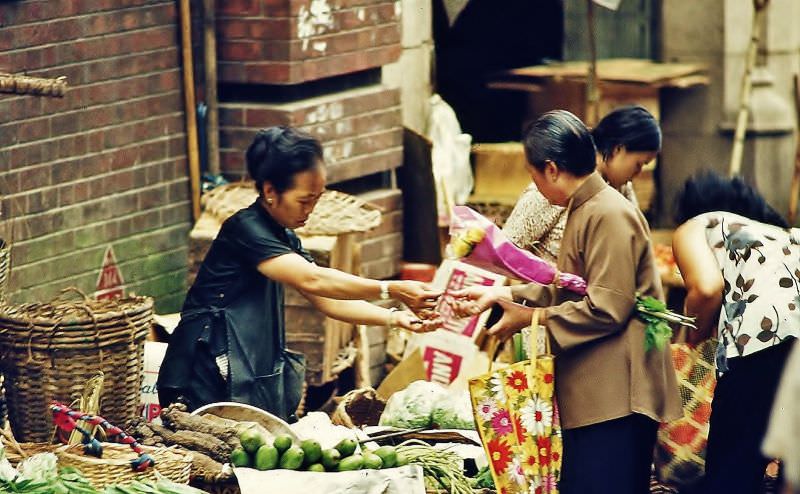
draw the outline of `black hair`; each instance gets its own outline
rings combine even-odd
[[[555,110],[544,114],[528,126],[524,133],[523,141],[526,157],[529,163],[540,171],[544,170],[547,161],[551,161],[559,168],[579,177],[587,175],[595,170],[595,157],[596,151],[591,134],[581,120],[571,113],[564,110]]]
[[[323,151],[320,142],[310,135],[291,127],[277,126],[259,130],[246,152],[246,162],[249,175],[255,182],[257,190],[261,193],[264,182],[270,182],[279,194],[292,187],[294,175],[303,172],[321,164],[323,157]]]
[[[737,214],[759,222],[785,228],[789,227],[788,222],[766,202],[755,187],[747,183],[740,177],[729,178],[710,171],[703,171],[686,180],[675,201],[675,213],[674,218],[677,223],[681,224],[698,215],[713,211],[723,211]]]
[[[647,110],[640,106],[627,106],[616,109],[604,117],[591,132],[598,151],[606,161],[613,155],[616,148],[620,146],[630,152],[658,152],[661,148],[662,135],[658,122]]]

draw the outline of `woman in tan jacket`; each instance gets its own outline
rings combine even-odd
[[[472,287],[455,294],[463,299],[458,308],[464,314],[478,313],[498,302],[505,312],[489,332],[504,337],[530,324],[532,309],[511,303],[512,299],[538,308],[556,354],[556,390],[563,430],[564,459],[560,489],[562,493],[648,493],[653,450],[658,424],[682,416],[676,379],[668,349],[645,351],[645,326],[634,314],[636,294],[664,298],[649,239],[649,228],[641,212],[595,172],[595,148],[591,135],[582,122],[567,111],[553,111],[542,116],[527,129],[524,140],[529,173],[537,187],[550,203],[567,208],[568,215],[557,264],[558,270],[582,276],[588,283],[587,293],[582,297],[554,287],[534,284],[492,288]]]

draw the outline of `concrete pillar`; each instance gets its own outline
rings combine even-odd
[[[701,169],[725,170],[730,150],[729,141],[720,134],[718,128],[722,113],[724,93],[724,81],[723,66],[720,62],[725,44],[724,0],[706,0],[699,2],[692,0],[672,0],[662,3],[662,61],[669,62],[700,63],[707,66],[711,82],[708,86],[699,86],[688,89],[662,89],[660,99],[663,146],[658,169],[659,183],[659,213],[655,223],[662,225],[671,225],[673,198],[687,177]]]
[[[711,168],[727,174],[745,58],[753,12],[752,0],[710,0],[702,2],[691,0],[673,0],[663,3],[662,52],[665,61],[706,63],[712,81],[708,87],[687,91],[665,91],[662,97],[662,124],[664,131],[661,176],[662,204],[669,204],[685,178],[700,169]],[[771,204],[784,215],[788,209],[788,190],[793,167],[795,123],[792,94],[793,75],[799,72],[800,48],[800,3],[795,0],[771,0],[763,29],[750,107],[750,117],[742,170],[744,175],[754,181]],[[664,207],[659,217],[660,223],[668,223],[669,212]]]
[[[398,62],[383,66],[383,82],[387,85],[400,88],[403,124],[419,133],[425,134],[429,108],[428,100],[432,92],[431,69],[433,61],[432,0],[397,0],[402,12],[402,53]]]

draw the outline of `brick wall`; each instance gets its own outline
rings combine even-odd
[[[219,79],[223,83],[292,84],[379,67],[397,60],[401,52],[400,11],[400,0],[237,0],[225,0],[217,4]]]
[[[10,288],[14,300],[40,300],[50,298],[64,286],[75,285],[92,293],[107,245],[113,246],[129,291],[156,297],[158,310],[176,310],[183,298],[190,216],[176,2],[170,0],[26,0],[0,3],[0,71],[48,77],[67,76],[69,88],[64,99],[0,94],[0,191],[4,218],[13,218],[13,231],[4,225],[13,242],[13,266]]]
[[[402,163],[402,123],[400,110],[399,91],[378,84],[293,102],[279,104],[248,102],[225,102],[220,104],[220,131],[221,167],[223,172],[230,177],[242,176],[245,172],[244,152],[259,129],[274,125],[289,125],[305,130],[320,139],[324,147],[329,182],[333,183],[393,169]]]

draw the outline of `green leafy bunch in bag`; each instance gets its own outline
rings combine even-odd
[[[666,303],[651,296],[643,297],[637,293],[636,300],[636,306],[637,316],[646,323],[645,334],[645,350],[649,351],[654,348],[661,350],[670,340],[673,333],[670,324],[677,324],[697,329],[694,324],[695,318],[676,313],[668,309]]]

